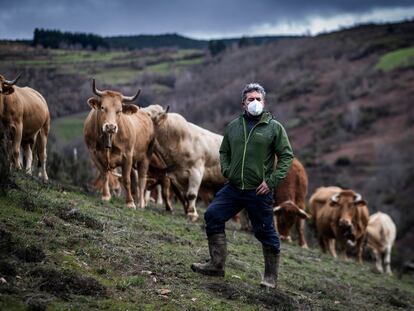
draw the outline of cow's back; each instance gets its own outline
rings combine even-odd
[[[14,93],[6,97],[7,104],[13,109],[14,118],[11,121],[11,123],[23,123],[23,139],[31,137],[46,125],[48,129],[50,122],[50,117],[48,107],[45,99],[40,93],[31,88],[14,86]]]
[[[294,201],[300,208],[304,209],[305,205],[305,198],[307,194],[308,184],[308,180],[306,172],[303,166],[298,159],[294,158],[290,169],[287,175],[283,181],[276,187],[275,198],[275,205],[279,205],[284,202],[290,200]]]

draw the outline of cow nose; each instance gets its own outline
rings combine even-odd
[[[339,221],[339,225],[342,227],[349,228],[347,227],[351,227],[351,222],[349,220],[345,219],[340,219]]]
[[[107,133],[113,134],[117,132],[117,125],[113,124],[108,124],[108,123],[104,125],[104,131]]]

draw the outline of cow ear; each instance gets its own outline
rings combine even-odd
[[[156,127],[157,126],[158,126],[162,124],[167,118],[168,116],[167,112],[163,112],[158,115],[157,116],[155,120]]]
[[[363,200],[360,200],[357,202],[356,203],[357,206],[367,205],[366,206],[368,205],[367,201],[366,201],[362,199]]]
[[[14,87],[12,86],[5,86],[7,85],[3,86],[2,93],[4,95],[9,95],[13,93],[14,93]]]
[[[139,107],[133,104],[123,104],[122,107],[122,112],[126,114],[133,114],[137,112],[138,112],[139,108]]]
[[[92,97],[87,100],[88,105],[93,109],[97,110],[100,109],[101,104],[100,100],[97,99],[93,97]]]

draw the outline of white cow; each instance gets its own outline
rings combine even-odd
[[[216,189],[221,187],[226,181],[220,171],[219,150],[223,137],[189,122],[182,115],[175,113],[169,113],[158,105],[151,105],[141,110],[149,115],[154,123],[155,131],[155,136],[154,153],[161,158],[168,173],[168,176],[184,195],[188,203],[185,207],[188,217],[193,221],[198,220],[198,214],[196,208],[196,201],[200,186],[210,189]]]
[[[384,271],[383,264],[385,268],[385,273],[392,275],[390,264],[391,264],[391,250],[395,240],[396,236],[396,226],[390,216],[382,212],[378,212],[370,216],[368,225],[367,230],[367,246],[373,253],[376,259],[376,268],[378,272],[383,273]]]

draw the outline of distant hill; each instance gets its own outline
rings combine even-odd
[[[116,49],[131,49],[156,48],[173,47],[185,49],[206,49],[208,45],[208,41],[202,40],[198,40],[189,38],[176,34],[163,34],[161,35],[143,35],[121,36],[105,37],[105,41],[108,43],[111,48]]]
[[[109,49],[126,49],[130,50],[150,48],[167,48],[190,49],[205,49],[209,48],[209,43],[213,41],[223,43],[226,48],[235,44],[240,46],[255,45],[259,45],[268,43],[283,39],[298,38],[297,36],[266,36],[231,38],[225,39],[203,40],[193,39],[174,33],[170,34],[117,36],[104,37],[90,33],[82,33],[64,32],[57,30],[40,29],[36,28],[34,32],[33,40],[0,40],[0,42],[12,42],[28,44],[35,46],[42,46],[46,48],[64,49],[68,48],[97,50],[98,48]]]
[[[224,39],[206,40],[201,40],[193,39],[176,34],[165,34],[161,35],[145,35],[123,36],[106,37],[105,40],[111,48],[117,49],[121,48],[126,49],[159,48],[164,47],[174,47],[184,49],[207,49],[210,41],[222,42],[226,46],[230,46],[234,44],[249,45],[259,45],[268,43],[283,39],[298,38],[294,36],[269,36],[245,37]]]

